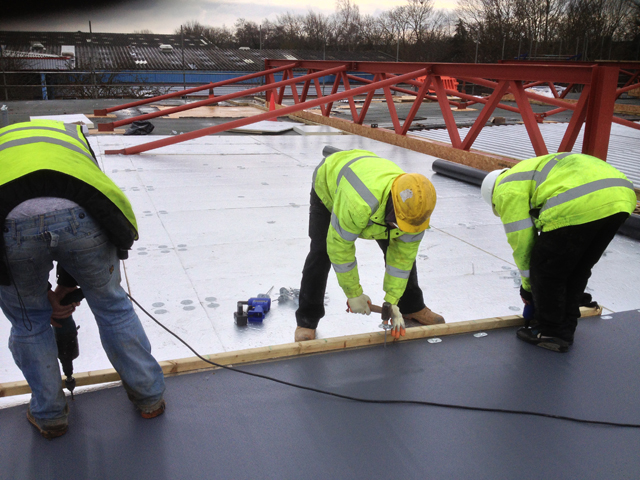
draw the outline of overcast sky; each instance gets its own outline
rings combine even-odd
[[[183,23],[195,20],[205,25],[231,27],[239,17],[259,23],[266,18],[274,22],[277,16],[286,12],[305,14],[310,10],[328,15],[335,11],[335,0],[314,1],[302,0],[110,0],[103,1],[95,0],[74,0],[50,1],[48,6],[40,6],[40,2],[34,3],[24,0],[6,0],[0,13],[0,30],[45,31],[88,31],[88,22],[91,21],[93,32],[129,33],[141,30],[150,30],[154,33],[171,34]],[[352,0],[359,8],[361,14],[377,15],[381,12],[406,3],[406,0]],[[455,8],[455,0],[436,0],[436,8]]]

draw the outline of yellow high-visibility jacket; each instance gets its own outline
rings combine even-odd
[[[623,173],[600,159],[584,154],[560,153],[546,155],[522,161],[499,176],[496,181],[492,200],[504,226],[508,241],[513,250],[514,260],[520,272],[524,289],[531,291],[529,273],[531,252],[539,230],[545,232],[568,226],[579,225],[598,220],[622,212],[630,213],[635,209],[637,199],[632,184]]]
[[[130,202],[118,186],[100,170],[94,155],[79,125],[69,125],[62,122],[49,120],[35,120],[11,125],[0,129],[0,224],[3,224],[9,212],[23,201],[38,197],[57,197],[72,200],[87,210],[90,215],[98,221],[107,233],[111,242],[117,247],[124,250],[129,249],[138,236],[136,219]],[[4,264],[0,260],[0,282],[8,284]],[[3,243],[0,235],[0,249]]]
[[[351,150],[336,153],[324,159],[314,173],[313,186],[318,196],[331,213],[331,222],[327,237],[327,251],[340,285],[348,298],[356,297],[364,293],[360,284],[355,251],[355,242],[356,238],[375,239],[389,239],[383,288],[386,294],[384,300],[396,305],[405,290],[411,269],[424,233],[412,234],[403,232],[396,228],[389,229],[385,222],[385,211],[393,181],[405,172],[392,162],[365,150]]]

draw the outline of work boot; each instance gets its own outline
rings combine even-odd
[[[36,427],[44,438],[50,440],[57,437],[64,435],[68,429],[68,423],[66,418],[58,423],[52,422],[50,424],[41,426],[39,423],[31,413],[29,406],[27,412],[27,418],[30,423]],[[66,406],[65,411],[68,415],[68,406]]]
[[[432,325],[445,323],[444,318],[440,315],[431,311],[426,305],[423,309],[417,312],[409,314],[403,314],[403,318],[406,320],[414,320],[423,325]]]
[[[166,403],[164,399],[162,399],[154,405],[147,407],[138,407],[141,412],[141,416],[146,419],[154,418],[163,414],[166,408]]]
[[[518,338],[526,342],[555,352],[564,353],[568,351],[570,343],[561,338],[542,335],[538,329],[539,328],[530,328],[522,327],[516,332]]]
[[[306,328],[298,326],[295,331],[295,342],[299,342],[311,340],[315,340],[315,329]]]

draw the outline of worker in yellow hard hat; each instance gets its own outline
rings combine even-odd
[[[313,340],[319,320],[324,316],[324,298],[329,270],[332,265],[346,297],[350,312],[369,315],[371,302],[360,284],[355,252],[355,239],[360,238],[376,240],[384,253],[386,266],[383,288],[385,292],[384,300],[392,305],[392,335],[396,338],[404,334],[404,319],[413,319],[424,325],[444,323],[444,318],[426,307],[418,281],[415,260],[418,250],[436,203],[436,190],[427,178],[417,173],[406,174],[394,163],[366,150],[351,150],[334,153],[323,160],[314,172],[310,203],[309,234],[312,243],[304,267],[300,290],[299,307],[296,313],[297,326],[295,334],[295,341]]]

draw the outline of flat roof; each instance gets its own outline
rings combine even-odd
[[[640,470],[640,429],[580,422],[525,414],[451,408],[446,405],[527,412],[585,420],[639,425],[640,415],[637,405],[640,371],[637,367],[637,346],[640,341],[640,311],[636,310],[580,320],[573,349],[562,356],[516,340],[514,327],[490,331],[482,338],[471,333],[442,337],[440,344],[421,340],[245,366],[241,370],[344,395],[366,399],[434,402],[442,406],[362,403],[319,394],[226,370],[219,370],[167,378],[166,414],[151,420],[141,419],[120,387],[79,395],[70,405],[69,433],[47,442],[25,419],[26,406],[0,410],[0,461],[3,478],[37,479],[58,477],[115,479],[210,478],[457,478],[462,479],[535,478],[635,478]]]
[[[211,354],[293,342],[295,304],[276,301],[280,289],[299,289],[302,268],[310,243],[307,234],[309,196],[312,174],[327,143],[341,149],[362,148],[394,161],[406,171],[420,172],[432,180],[438,195],[437,205],[417,257],[418,277],[428,306],[452,322],[519,314],[523,307],[518,292],[520,280],[501,222],[480,198],[479,188],[434,173],[431,168],[433,157],[354,135],[320,136],[230,134],[223,136],[209,136],[135,156],[103,155],[105,149],[117,149],[150,141],[148,136],[105,135],[88,137],[103,169],[129,197],[138,220],[140,236],[124,265],[123,284],[132,296],[169,328],[188,340],[199,353]],[[609,312],[638,309],[637,286],[640,282],[640,242],[618,234],[596,266],[586,290]],[[319,325],[317,335],[324,338],[378,331],[379,318],[345,313],[345,297],[333,273],[329,275],[326,300],[326,315]],[[100,343],[97,326],[85,301],[73,316],[79,325],[80,356],[74,363],[75,373],[111,368]],[[376,242],[361,240],[355,242],[360,275],[365,292],[379,305],[383,299],[384,260]],[[233,321],[238,302],[268,291],[272,287],[273,306],[263,323],[238,328]],[[157,360],[169,360],[193,356],[189,350],[139,312]],[[22,380],[22,374],[14,363],[8,348],[0,348],[0,383]],[[0,320],[0,338],[9,338],[10,322]],[[26,396],[0,399],[2,405],[26,401]]]

